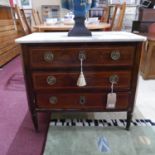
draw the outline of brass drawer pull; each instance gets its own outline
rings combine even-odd
[[[81,61],[86,60],[86,55],[85,51],[80,51],[79,54],[79,60],[83,60]]]
[[[116,61],[117,60],[121,59],[120,58],[120,52],[116,50],[117,51],[112,51],[111,54],[111,59]]]
[[[80,96],[80,104],[83,105],[86,103],[86,99],[85,96]]]
[[[47,52],[45,53],[44,54],[44,59],[46,62],[51,63],[52,62],[54,58],[54,54],[51,52]]]
[[[110,83],[115,83],[116,84],[119,80],[119,76],[117,75],[111,75],[109,78]]]
[[[49,98],[49,102],[52,104],[56,104],[58,100],[57,97],[53,96],[52,96]]]
[[[53,76],[48,76],[47,79],[47,83],[50,85],[54,85],[56,82],[56,78]]]

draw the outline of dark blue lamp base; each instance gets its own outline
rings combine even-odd
[[[68,32],[68,36],[80,36],[78,37],[83,36],[92,36],[91,31],[88,30],[85,26],[85,17],[75,17],[74,19],[75,23],[73,29]]]

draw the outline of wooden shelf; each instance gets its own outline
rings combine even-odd
[[[16,44],[14,40],[18,37],[18,32],[16,30],[13,19],[12,18],[11,12],[11,8],[7,6],[0,6],[0,44],[0,67],[1,67],[13,58],[18,55],[21,50],[19,45]]]
[[[58,5],[42,5],[42,17],[43,21],[46,21],[46,18],[59,18],[60,16],[60,6]]]

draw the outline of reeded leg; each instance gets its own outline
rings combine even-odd
[[[132,112],[127,112],[127,119],[126,130],[129,130],[130,128],[131,121],[132,119],[132,114],[133,116]]]

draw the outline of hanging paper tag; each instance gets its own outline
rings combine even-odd
[[[107,103],[106,108],[109,109],[114,109],[116,106],[117,97],[116,93],[108,93],[107,98]]]

